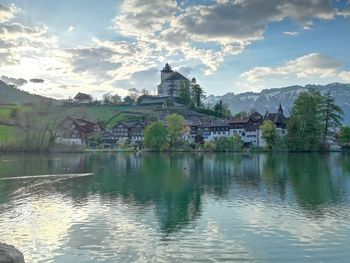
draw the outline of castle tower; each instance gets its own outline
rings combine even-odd
[[[174,72],[171,68],[169,64],[167,62],[164,67],[161,71],[161,82]]]

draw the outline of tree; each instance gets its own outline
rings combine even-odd
[[[327,140],[327,138],[331,137],[335,135],[335,131],[341,127],[343,119],[342,117],[343,113],[342,109],[335,103],[334,99],[331,95],[330,91],[329,91],[323,96],[322,97],[320,103],[321,118],[322,126],[321,130],[323,138],[322,137],[322,142],[325,147]]]
[[[129,92],[129,94],[130,98],[134,101],[132,102],[136,102],[138,97],[139,97],[140,93],[137,89],[133,88],[132,88],[128,90]]]
[[[205,97],[204,91],[200,86],[200,85],[196,83],[196,79],[194,77],[191,82],[191,86],[190,90],[192,99],[192,102],[195,107],[201,107],[202,105],[202,100],[206,98]]]
[[[103,103],[108,105],[109,104],[111,103],[111,94],[109,93],[105,93],[107,94],[103,94],[102,97]]]
[[[167,145],[167,136],[168,134],[166,129],[162,123],[158,121],[147,126],[144,132],[144,145],[148,148],[155,151],[160,151],[166,149]]]
[[[121,95],[120,97],[118,94],[115,94],[110,97],[110,101],[111,103],[116,105],[121,103],[122,101]]]
[[[132,98],[133,97],[127,96],[125,97],[124,98],[124,103],[128,104],[132,104],[134,102]]]
[[[277,130],[273,122],[269,120],[265,121],[264,121],[260,128],[262,131],[262,137],[265,141],[266,145],[266,149],[269,151],[273,151],[276,147],[279,135]]]
[[[312,90],[308,90],[310,91],[300,93],[299,97],[295,100],[292,111],[290,120],[288,124],[288,131],[287,136],[288,148],[293,151],[314,151],[319,149],[321,136],[320,137],[321,125],[321,119],[319,106],[321,101],[322,97],[319,92]]]
[[[215,149],[215,144],[213,142],[209,141],[205,141],[204,144],[204,150],[207,152],[213,152]]]
[[[180,99],[185,103],[183,104],[189,105],[191,102],[191,96],[190,89],[187,85],[186,86],[184,82],[181,82],[179,91],[178,95]]]
[[[180,115],[175,113],[176,114],[168,115],[166,119],[168,127],[168,135],[170,146],[171,148],[180,144],[182,139],[182,135],[184,134],[184,122],[185,122],[184,118]]]
[[[232,137],[222,137],[215,141],[215,151],[222,152],[229,152],[242,151],[243,147],[243,143],[244,144],[239,135],[236,135]]]
[[[227,118],[231,116],[231,113],[229,109],[228,110],[228,105],[222,102],[224,101],[221,100],[217,102],[214,107],[214,111],[216,116],[222,118]]]
[[[236,114],[235,115],[234,117],[237,118],[244,118],[249,116],[249,113],[245,111],[242,111]]]
[[[144,95],[149,95],[149,91],[145,89],[142,89],[140,93],[142,94],[140,95],[146,96]]]
[[[349,126],[347,127],[343,127],[340,129],[339,136],[339,141],[342,147],[342,148],[346,149],[350,149],[350,128]]]

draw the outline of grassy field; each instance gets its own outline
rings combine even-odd
[[[15,129],[13,126],[4,125],[0,125],[0,144],[8,143],[12,141],[14,137],[14,133]]]
[[[21,112],[29,110],[30,108],[29,106],[25,106],[7,105],[0,105],[0,120],[6,121],[11,119],[11,115],[15,109],[16,110],[19,112]]]

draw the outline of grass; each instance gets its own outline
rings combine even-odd
[[[14,139],[14,135],[15,129],[13,126],[1,125],[0,126],[0,144],[8,143],[12,141]]]
[[[0,120],[10,120],[11,118],[12,111],[16,109],[18,112],[23,111],[29,110],[27,109],[30,107],[26,106],[6,105],[0,105]]]
[[[121,113],[117,114],[112,118],[108,121],[107,125],[110,127],[112,127],[119,123],[124,122],[133,122],[142,121],[146,120],[148,115],[136,112],[135,113],[129,112],[119,112]]]

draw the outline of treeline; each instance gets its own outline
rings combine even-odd
[[[191,81],[189,86],[185,85],[185,83],[182,83],[178,95],[184,104],[194,111],[205,114],[215,116],[221,118],[228,118],[232,116],[227,104],[223,103],[223,101],[219,101],[214,105],[204,105],[203,101],[206,97],[203,89],[200,85],[196,83],[195,79]]]
[[[11,140],[5,143],[0,144],[0,152],[47,152],[53,149],[59,130],[61,122],[67,117],[66,115],[55,111],[53,107],[45,107],[43,108],[37,108],[30,111],[24,111],[18,112],[15,108],[11,113],[11,119],[13,123],[14,133]]]
[[[294,103],[290,118],[288,125],[287,144],[290,151],[320,151],[328,150],[330,145],[337,140],[338,133],[341,128],[343,119],[343,114],[342,110],[335,102],[330,91],[323,95],[319,92],[311,89],[310,91],[301,93]]]
[[[186,133],[184,126],[185,122],[184,118],[180,115],[176,114],[172,114],[167,117],[165,123],[160,121],[154,122],[147,126],[144,132],[144,140],[143,144],[148,150],[155,151],[179,151],[177,150],[190,151],[224,152],[243,151],[243,142],[238,135],[233,137],[221,138],[213,142],[206,141],[204,144],[200,143],[190,143],[182,137]]]
[[[340,144],[343,149],[349,149],[350,141],[350,127],[342,127],[343,115],[343,111],[335,102],[330,91],[323,95],[318,91],[312,89],[301,93],[295,101],[292,109],[287,128],[287,134],[284,140],[278,133],[272,122],[265,122],[261,127],[262,133],[266,143],[266,148],[268,151],[283,150],[288,150],[294,152],[328,151],[333,146]]]

